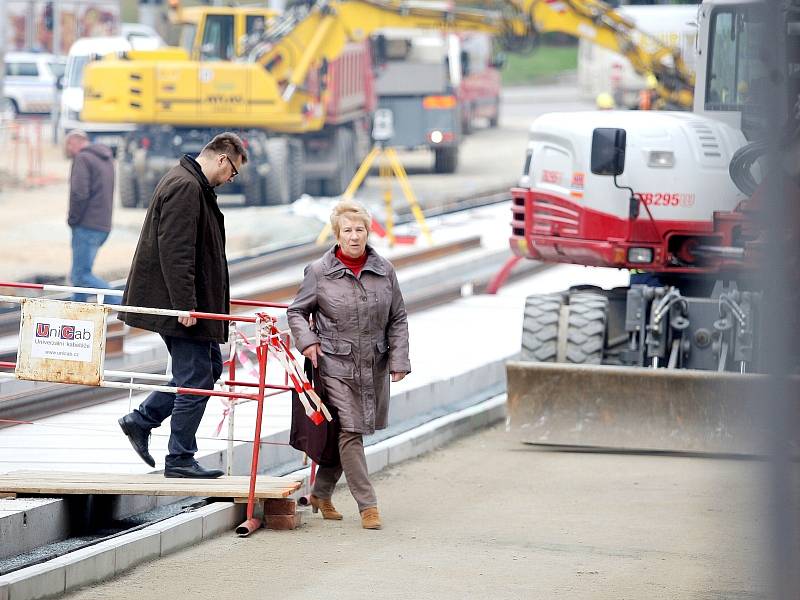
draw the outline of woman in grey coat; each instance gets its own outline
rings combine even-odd
[[[369,480],[362,437],[387,426],[389,399],[389,379],[397,383],[410,371],[407,318],[402,296],[393,266],[366,243],[371,219],[363,205],[346,199],[335,206],[331,216],[331,223],[337,244],[322,257],[307,267],[302,285],[288,311],[288,319],[296,347],[319,369],[327,400],[338,412],[340,465],[335,467],[320,467],[310,499],[314,512],[321,509],[324,519],[341,519],[342,515],[332,506],[331,497],[336,484],[344,471],[351,492],[358,505],[364,529],[380,529],[381,524],[374,490]],[[308,321],[313,315],[313,327]]]

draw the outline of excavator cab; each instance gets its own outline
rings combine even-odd
[[[191,60],[210,61],[231,61],[248,54],[257,44],[263,34],[278,15],[278,11],[259,7],[209,6],[197,6],[174,10],[171,14],[172,22],[180,26],[180,44],[190,56]]]

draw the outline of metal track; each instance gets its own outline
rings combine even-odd
[[[3,398],[0,402],[0,418],[33,421],[49,416],[127,396],[127,392],[105,388],[38,384],[36,388]],[[245,280],[259,276],[278,267],[286,268],[287,264],[304,264],[319,256],[322,251],[319,247],[306,245],[289,249],[281,254],[283,261],[278,260],[276,253],[258,257],[258,262],[246,262],[237,270],[232,269],[232,278]],[[453,301],[462,295],[463,277],[438,282],[406,294],[406,307],[410,313]],[[474,236],[432,248],[424,249],[399,257],[392,262],[400,269],[460,253],[480,246],[480,238]],[[248,295],[247,299],[266,301],[280,301],[292,297],[301,281],[296,281],[275,287],[267,286]],[[549,267],[533,261],[525,261],[519,265],[512,275],[510,281],[524,277]],[[136,365],[126,365],[126,369],[144,372],[160,372],[163,368],[163,361],[157,361]],[[474,294],[485,290],[489,279],[487,275],[482,274],[469,278]]]
[[[291,246],[267,250],[251,255],[243,256],[229,261],[229,270],[232,283],[237,282],[297,263],[306,263],[320,256],[320,247],[312,240]],[[429,218],[449,214],[500,203],[509,199],[507,190],[457,198],[438,206],[423,210],[424,215]],[[15,306],[0,307],[0,336],[12,335],[19,329],[19,308]],[[409,209],[399,212],[395,224],[400,225],[412,222],[414,218]],[[41,296],[56,299],[65,299],[68,295],[60,294],[46,294]],[[0,360],[14,360],[14,356],[0,352]],[[114,286],[119,289],[125,282],[120,282]]]

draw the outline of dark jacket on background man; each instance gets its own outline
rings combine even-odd
[[[70,202],[67,222],[70,227],[77,226],[107,232],[111,231],[115,171],[112,150],[103,144],[88,144],[73,159],[70,177]]]
[[[124,305],[228,314],[230,301],[229,278],[225,248],[224,218],[218,206],[216,193],[203,174],[199,164],[187,154],[159,182],[146,215],[129,275],[123,300]],[[228,322],[199,319],[193,327],[181,326],[176,317],[129,313],[120,313],[120,319],[129,325],[167,335],[221,343],[227,341]]]

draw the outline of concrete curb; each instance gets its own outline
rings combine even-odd
[[[62,594],[79,587],[113,577],[134,566],[161,556],[165,556],[226,531],[230,531],[244,519],[245,505],[229,503],[215,503],[185,514],[175,516],[137,531],[117,537],[40,564],[31,566],[0,577],[0,600],[29,600]]]
[[[226,531],[230,532],[243,520],[246,504],[216,503],[191,512],[178,515],[139,530],[0,577],[0,600],[30,600],[63,594],[68,591],[113,577],[137,565],[175,552]],[[493,424],[505,417],[506,395],[501,394],[450,414],[436,418],[413,429],[375,443],[365,448],[370,474],[430,451],[446,443],[480,428]],[[306,468],[291,473],[297,477],[303,477],[307,485],[310,468]]]

